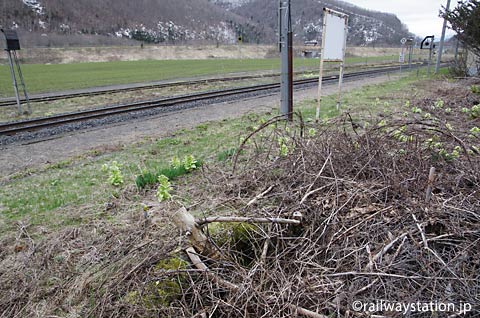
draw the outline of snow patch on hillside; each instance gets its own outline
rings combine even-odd
[[[138,25],[132,28],[122,28],[115,33],[115,36],[122,38],[123,37],[137,40],[149,43],[170,43],[183,42],[191,40],[213,40],[224,43],[235,43],[236,37],[236,33],[225,21],[215,25],[209,25],[202,28],[194,29],[190,29],[184,26],[176,24],[172,21],[165,22],[159,21],[157,24],[156,28],[149,28],[143,25]],[[195,23],[195,18],[191,20]]]
[[[251,0],[209,0],[212,2],[216,4],[224,7],[230,9],[236,8],[241,6],[249,2],[251,2]]]
[[[41,1],[35,0],[22,0],[22,2],[26,5],[31,8],[31,10],[38,14],[43,14],[44,12],[44,8],[40,2]]]

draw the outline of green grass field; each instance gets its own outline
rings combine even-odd
[[[167,60],[127,61],[47,65],[41,64],[24,64],[22,68],[28,92],[33,93],[49,92],[130,83],[137,83],[198,76],[219,75],[238,72],[267,71],[278,71],[280,67],[280,59],[212,59],[210,60]],[[8,65],[0,65],[0,97],[9,97],[14,95]],[[390,56],[364,58],[360,57],[347,58],[347,64],[383,62],[392,62],[396,57]],[[318,68],[319,59],[295,59],[295,70],[300,71],[307,68]]]

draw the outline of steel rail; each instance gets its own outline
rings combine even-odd
[[[211,99],[262,91],[267,91],[280,88],[280,83],[271,83],[244,87],[213,91],[153,100],[116,105],[70,113],[56,115],[21,121],[0,124],[0,135],[14,135],[18,133],[37,130],[59,125],[116,115],[129,112],[141,111],[161,107],[165,107]],[[397,70],[399,67],[387,67],[389,68],[377,69],[345,74],[345,79],[386,73],[393,70]],[[318,78],[313,78],[294,81],[295,86],[318,83]],[[327,83],[338,79],[338,75],[324,77],[323,82]]]
[[[110,94],[143,90],[147,90],[190,85],[204,84],[221,82],[232,81],[238,81],[252,79],[258,79],[276,77],[281,75],[273,72],[273,74],[264,74],[250,75],[215,78],[209,78],[187,81],[180,81],[164,83],[154,84],[135,85],[131,87],[101,89],[74,93],[61,93],[53,95],[38,96],[28,98],[31,103],[45,102],[83,97],[87,97]],[[16,100],[12,99],[6,99],[4,100],[0,100],[0,107],[16,106]],[[304,73],[302,72],[295,72],[296,75]],[[386,66],[380,64],[377,68]],[[20,102],[25,102],[25,100],[21,98]],[[375,69],[374,67],[369,69]]]
[[[265,75],[255,75],[219,78],[203,79],[188,81],[170,82],[168,83],[152,84],[143,85],[130,87],[120,88],[103,89],[99,90],[74,93],[59,94],[55,95],[41,96],[30,98],[30,102],[44,102],[67,99],[82,97],[87,97],[133,91],[155,89],[189,85],[204,84],[228,81],[236,81],[248,79],[274,77],[279,75],[277,74],[267,74]],[[16,101],[8,99],[8,100],[0,101],[0,107],[16,105]],[[21,102],[26,102],[22,98]]]

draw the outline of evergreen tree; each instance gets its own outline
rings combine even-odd
[[[441,11],[440,16],[446,19],[450,24],[452,29],[458,34],[457,36],[459,40],[473,51],[476,55],[480,57],[480,0],[468,0],[459,2],[456,8],[450,11],[445,10],[445,8]]]

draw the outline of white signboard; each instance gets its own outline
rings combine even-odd
[[[347,31],[348,17],[346,14],[326,8],[324,10],[322,44],[322,52],[320,61],[319,80],[317,104],[316,119],[317,123],[319,121],[322,92],[322,85],[324,61],[331,62],[340,62],[339,86],[339,90],[337,104],[337,110],[339,109],[341,101],[341,95],[343,78],[346,41]]]
[[[324,23],[325,29],[323,30],[324,42],[324,52],[323,57],[325,61],[332,60],[336,61],[343,60],[344,56],[346,29],[346,25],[347,19],[339,15],[328,10],[325,10],[324,15],[325,22]]]

